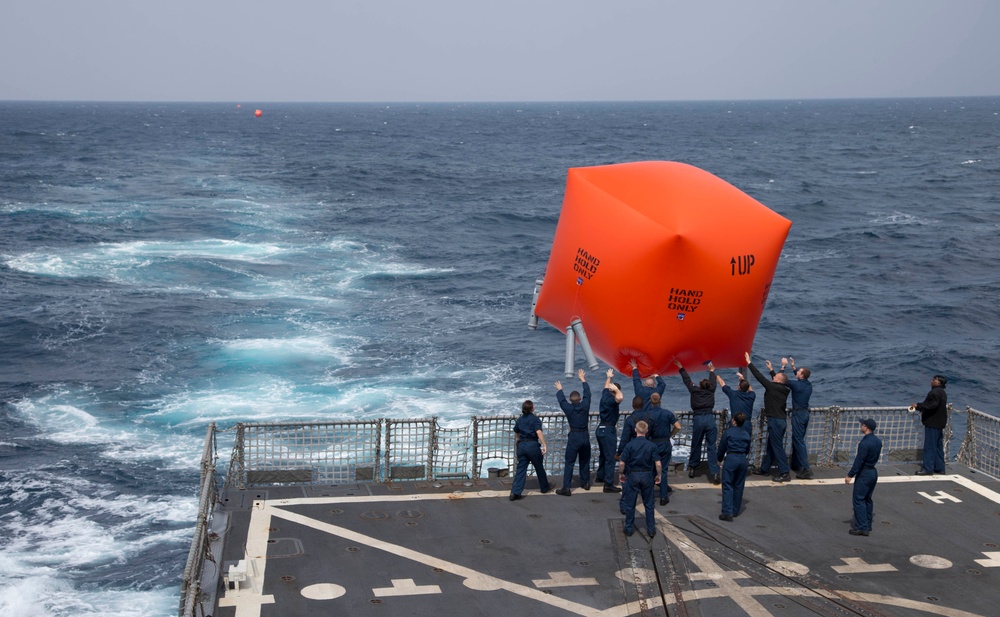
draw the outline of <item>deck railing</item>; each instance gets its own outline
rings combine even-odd
[[[442,426],[437,418],[289,423],[241,423],[231,430],[235,439],[224,488],[237,490],[273,485],[323,485],[411,481],[438,481],[484,477],[493,468],[512,471],[515,465],[513,425],[518,416],[474,416],[468,425],[457,427]],[[813,466],[835,466],[852,461],[861,433],[859,419],[871,417],[878,423],[877,433],[883,441],[881,463],[921,462],[923,430],[919,415],[901,407],[829,407],[811,409],[806,441]],[[204,559],[211,559],[209,525],[214,505],[219,499],[216,470],[218,431],[213,423],[209,428],[201,463],[200,501],[195,534],[182,580],[180,617],[203,617],[199,576]],[[949,405],[949,420],[944,434],[949,461],[955,434],[953,423],[965,434],[957,450],[957,461],[993,477],[1000,477],[1000,418],[970,408],[956,413]],[[538,413],[549,448],[544,459],[546,470],[558,477],[562,472],[568,425],[563,413]],[[765,420],[759,412],[751,419],[754,426],[751,459],[757,465],[766,445]],[[675,412],[683,428],[674,440],[675,446],[690,446],[692,413]],[[596,469],[598,447],[593,441],[598,415],[591,413],[592,469]],[[714,412],[721,432],[728,424],[728,411]],[[790,448],[790,422],[785,447]],[[674,459],[679,467],[685,461]]]

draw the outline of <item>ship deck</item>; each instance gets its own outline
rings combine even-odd
[[[816,479],[778,484],[763,476],[749,475],[741,514],[732,522],[719,521],[721,490],[702,475],[690,480],[685,472],[671,476],[671,503],[657,507],[657,535],[647,539],[639,504],[636,534],[625,537],[616,494],[574,487],[572,497],[540,493],[532,476],[521,501],[508,500],[512,477],[228,490],[212,520],[214,560],[220,568],[205,567],[203,589],[217,589],[214,617],[329,615],[587,615],[786,616],[903,615],[990,616],[1000,610],[1000,481],[953,463],[947,475],[914,476],[916,465],[881,464],[876,492],[873,531],[869,537],[849,536],[852,486],[844,484],[845,467],[814,468]]]

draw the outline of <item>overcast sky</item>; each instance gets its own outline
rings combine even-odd
[[[423,0],[171,0],[5,0],[0,19],[0,100],[231,101],[250,103],[280,101],[559,101],[569,100],[719,100],[1000,95],[1000,0],[605,0]]]

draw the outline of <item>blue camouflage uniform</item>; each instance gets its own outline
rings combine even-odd
[[[563,489],[569,489],[571,483],[575,462],[579,459],[581,485],[590,485],[590,468],[591,446],[589,436],[589,413],[591,398],[591,391],[588,383],[583,381],[583,394],[580,402],[576,404],[569,402],[561,389],[557,393],[557,399],[562,410],[566,416],[570,431],[567,439],[563,485]]]
[[[741,412],[745,414],[746,420],[744,424],[741,428],[748,433],[752,433],[752,426],[753,408],[757,394],[753,390],[743,391],[738,389],[734,389],[727,385],[722,387],[722,391],[727,395],[730,403],[730,417],[734,417],[736,414]]]
[[[747,460],[750,448],[750,434],[740,426],[731,426],[723,433],[718,452],[718,460],[722,467],[722,507],[721,514],[725,516],[734,516],[739,514],[741,506],[748,466]]]
[[[544,467],[542,454],[537,432],[542,430],[542,424],[539,418],[533,414],[522,414],[517,420],[513,429],[518,438],[516,447],[517,463],[511,494],[520,496],[525,486],[528,463],[532,464],[538,477],[539,487],[542,492],[547,492],[550,487]]]
[[[720,473],[716,457],[716,444],[718,436],[718,428],[714,413],[714,403],[715,391],[717,383],[714,371],[710,371],[709,376],[710,387],[706,390],[694,385],[689,375],[685,369],[681,368],[679,372],[686,387],[691,395],[692,415],[692,439],[688,465],[690,470],[694,470],[700,464],[702,443],[704,440],[706,447],[707,461],[710,475],[714,476]]]
[[[792,375],[787,384],[791,392],[792,409],[790,415],[792,430],[792,447],[790,461],[790,469],[796,471],[805,471],[810,469],[808,453],[805,438],[810,418],[809,403],[813,388],[808,379],[799,379]]]
[[[855,529],[865,532],[871,532],[873,512],[873,501],[872,497],[878,478],[876,466],[881,454],[882,446],[882,441],[871,432],[862,438],[858,446],[857,454],[848,476],[854,478],[853,501],[854,520],[853,525]]]
[[[599,448],[599,460],[595,481],[599,483],[614,484],[615,472],[615,460],[617,436],[617,425],[620,414],[620,405],[611,389],[604,388],[599,405],[599,420],[595,435]]]
[[[655,535],[654,489],[655,483],[655,465],[658,458],[658,447],[643,436],[638,436],[626,445],[621,455],[626,480],[623,493],[624,500],[623,509],[625,514],[624,529],[625,533],[630,535],[634,532],[635,522],[635,506],[637,497],[641,495],[644,503],[647,532],[650,537]]]
[[[678,421],[675,414],[671,410],[657,406],[649,406],[649,420],[647,420],[651,427],[650,433],[655,436],[649,440],[657,445],[659,458],[662,468],[661,472],[660,499],[668,499],[669,488],[668,483],[668,467],[672,458],[672,445],[670,437],[674,424]]]
[[[643,410],[649,407],[651,395],[655,392],[662,396],[666,387],[666,382],[659,376],[656,377],[656,387],[649,387],[644,385],[637,369],[633,369],[632,373],[633,387],[635,395],[643,398],[644,404]]]

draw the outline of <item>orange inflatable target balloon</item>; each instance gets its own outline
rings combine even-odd
[[[717,367],[744,365],[744,352],[750,350],[791,222],[720,178],[696,167],[676,162],[652,161],[569,169],[562,209],[544,278],[537,282],[529,326],[535,327],[539,317],[567,334],[567,373],[572,373],[572,350],[576,338],[588,353],[588,362],[596,369],[595,355],[625,374],[634,358],[642,375],[676,373],[675,359],[691,371],[712,360]]]

